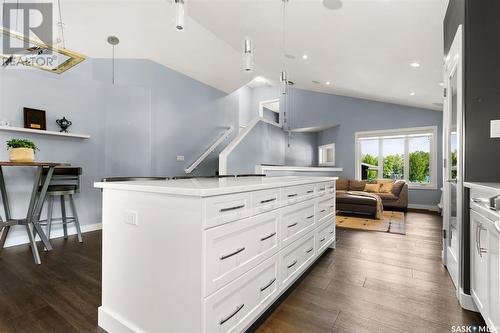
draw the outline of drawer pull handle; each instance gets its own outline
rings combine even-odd
[[[223,212],[224,212],[236,210],[241,209],[245,207],[245,205],[241,205],[232,207],[226,208],[224,208],[220,209],[221,214]]]
[[[275,234],[276,236],[276,232],[274,232],[270,234],[269,235],[264,237],[260,239],[260,241],[264,241],[274,236]]]
[[[298,194],[291,194],[287,195],[288,198],[290,198],[298,196]]]
[[[333,230],[329,232],[329,234],[333,234],[335,232]]]
[[[329,208],[334,208],[334,205],[330,205]]]
[[[307,219],[310,219],[314,217],[314,215],[310,215],[312,216],[308,216]]]
[[[320,243],[321,242],[325,241],[326,237],[322,237],[324,238],[320,239]]]
[[[333,186],[329,186],[328,189],[333,189],[335,187]]]
[[[288,270],[290,268],[291,268],[297,264],[297,260],[294,260],[291,264],[287,265]]]
[[[325,191],[325,188],[320,188],[319,191]]]
[[[273,279],[269,281],[269,283],[265,286],[260,288],[261,293],[262,292],[269,288],[276,280],[276,278],[273,278]]]
[[[315,192],[312,190],[307,190],[309,191],[305,192],[309,194]]]
[[[325,209],[324,209],[319,212],[325,212],[327,210]]]
[[[260,203],[263,204],[271,202],[276,201],[276,198],[271,198],[273,199],[261,200]]]
[[[220,258],[220,260],[224,260],[233,256],[245,250],[245,247],[242,247],[231,253],[226,255],[222,255]]]
[[[311,253],[309,252],[313,251],[314,248],[310,248],[310,249],[305,252],[307,253]]]
[[[237,306],[234,312],[229,315],[226,317],[221,319],[220,321],[220,325],[222,325],[228,321],[236,315],[244,306],[244,304],[240,304],[242,305]]]
[[[287,226],[289,228],[296,226],[298,223],[299,222],[296,222],[292,224]]]

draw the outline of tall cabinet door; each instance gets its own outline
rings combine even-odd
[[[499,332],[500,326],[500,267],[499,246],[500,232],[494,224],[490,223],[488,234],[488,265],[489,271],[488,276],[489,280],[488,284],[489,286],[488,290],[489,298],[488,325],[490,328],[494,328],[493,332]]]
[[[487,301],[488,291],[488,271],[487,267],[488,261],[487,245],[488,239],[488,230],[487,226],[490,222],[486,218],[472,210],[470,212],[470,217],[471,259],[471,294],[479,310],[483,315],[487,309],[488,305]]]

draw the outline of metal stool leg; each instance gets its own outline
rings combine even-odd
[[[49,240],[50,240],[50,236],[52,223],[53,212],[54,200],[53,196],[49,196],[48,199],[47,221],[46,230],[46,235]]]
[[[68,238],[67,227],[67,220],[65,202],[65,197],[66,196],[62,195],[60,197],[61,204],[62,218],[64,235],[64,239],[66,239]]]
[[[69,197],[71,207],[74,219],[74,221],[77,232],[78,241],[81,243],[83,242],[81,232],[80,225],[78,217],[76,208],[72,194],[70,194]]]
[[[36,264],[41,264],[41,261],[34,237],[33,232],[34,227],[33,226],[31,223],[27,223],[26,226],[27,231],[30,243],[33,256]]]

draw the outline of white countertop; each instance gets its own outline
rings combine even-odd
[[[338,179],[338,177],[310,177],[291,176],[287,177],[253,177],[231,178],[195,178],[189,179],[167,180],[141,181],[117,182],[99,182],[93,183],[96,188],[107,189],[160,193],[176,195],[197,196],[203,197],[242,192],[289,186],[332,181]]]
[[[478,182],[464,182],[464,186],[473,189],[481,190],[486,191],[499,192],[500,194],[500,183],[479,182]]]

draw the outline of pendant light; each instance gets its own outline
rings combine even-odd
[[[243,66],[245,71],[249,72],[253,71],[254,64],[253,55],[252,43],[251,39],[247,38],[244,42],[243,62]]]
[[[175,16],[176,24],[176,29],[179,31],[184,31],[185,27],[185,4],[184,0],[174,0],[175,10],[176,11]]]
[[[115,82],[115,46],[119,44],[119,38],[115,36],[108,36],[107,41],[112,47],[112,83],[114,86]]]

